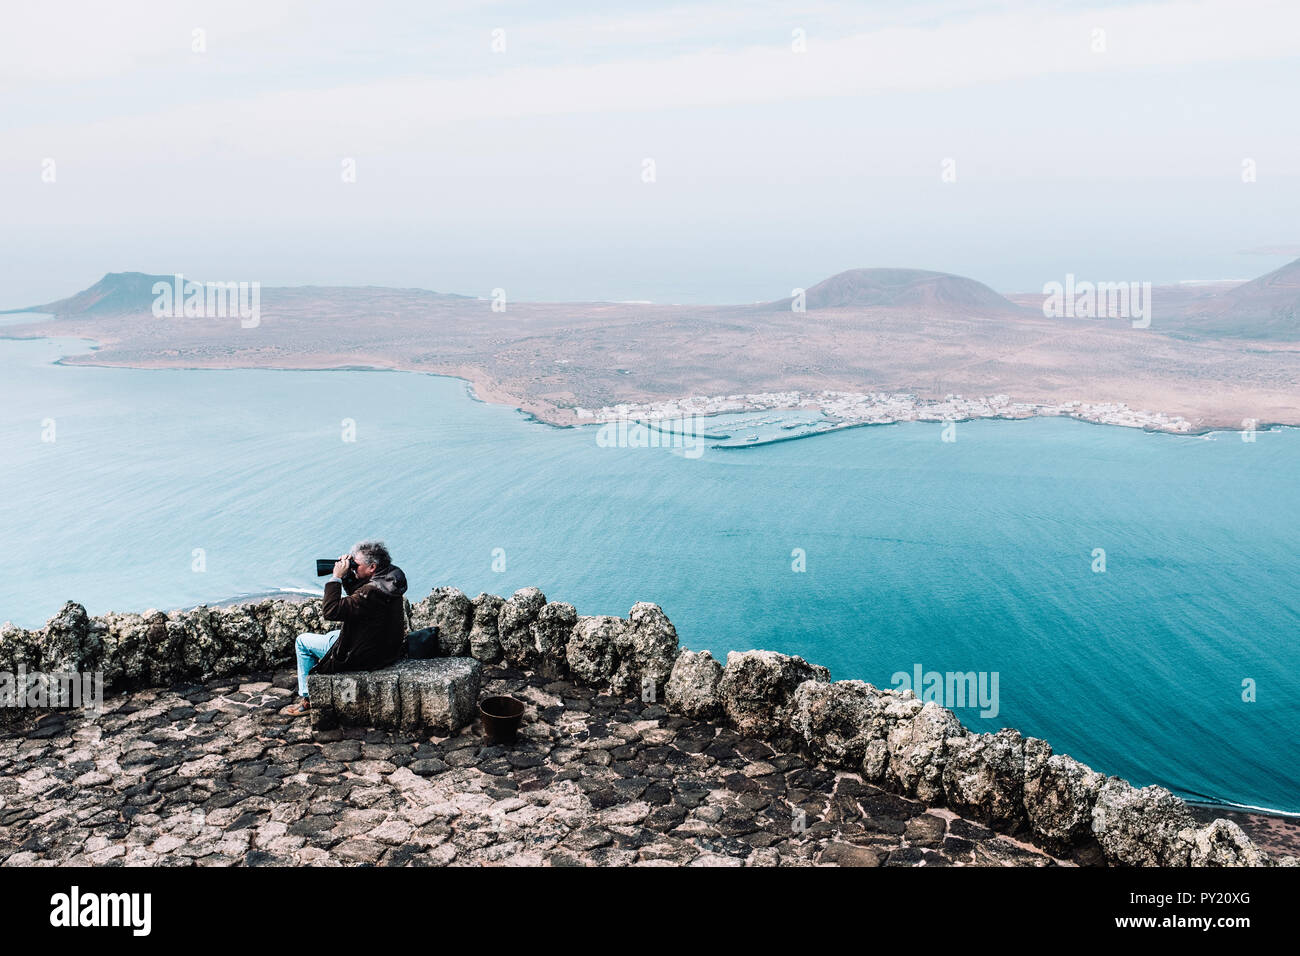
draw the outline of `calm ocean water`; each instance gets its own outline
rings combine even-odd
[[[69,598],[96,612],[185,606],[281,588],[317,589],[313,558],[338,554],[364,535],[385,538],[419,599],[437,584],[502,594],[533,584],[585,614],[625,614],[638,599],[661,604],[687,647],[715,653],[758,647],[798,654],[831,668],[833,678],[861,678],[885,687],[900,670],[996,672],[999,713],[957,709],[974,731],[1013,726],[1100,770],[1195,797],[1300,812],[1300,430],[1186,439],[1054,419],[960,424],[955,443],[941,443],[938,424],[865,428],[758,448],[706,451],[697,459],[666,448],[598,448],[594,428],[556,429],[469,399],[461,380],[388,372],[154,371],[53,366],[50,362],[85,345],[54,339],[0,342],[6,401],[0,416],[0,519],[10,571],[0,579],[0,618],[38,627]],[[1096,548],[1105,549],[1106,572],[1093,572]],[[806,571],[792,571],[795,548],[806,554]],[[343,441],[344,418],[355,421],[355,441]],[[1255,703],[1241,700],[1247,679],[1257,687]]]

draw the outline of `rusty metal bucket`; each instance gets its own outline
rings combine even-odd
[[[489,744],[513,744],[516,740],[525,707],[523,702],[511,696],[491,696],[480,701],[479,706],[485,740]]]

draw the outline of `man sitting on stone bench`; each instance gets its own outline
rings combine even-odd
[[[357,544],[334,565],[332,577],[325,583],[322,615],[326,620],[342,622],[340,628],[322,635],[307,633],[297,636],[296,648],[299,701],[281,711],[287,716],[307,715],[309,708],[307,673],[334,673],[384,668],[404,657],[406,652],[406,623],[403,596],[408,587],[404,573],[391,563],[390,555],[382,541],[365,541]]]

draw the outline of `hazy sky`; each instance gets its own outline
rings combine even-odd
[[[386,284],[485,295],[502,286],[512,299],[642,299],[677,302],[775,300],[847,267],[904,266],[959,272],[1006,291],[1034,290],[1066,273],[1106,281],[1252,277],[1300,255],[1300,125],[1294,120],[1300,77],[1300,2],[1259,0],[1130,3],[818,2],[571,3],[307,2],[10,2],[0,37],[0,308],[63,297],[112,271],[133,270],[275,284]],[[345,160],[355,161],[355,182],[342,181]],[[643,182],[644,161],[653,159],[655,182]],[[1242,182],[1248,160],[1257,181]]]

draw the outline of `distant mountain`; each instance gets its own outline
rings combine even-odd
[[[153,275],[136,272],[107,273],[95,284],[72,296],[61,300],[0,313],[37,312],[63,316],[132,314],[151,311],[155,300],[154,284],[160,282],[174,288],[175,275]],[[341,299],[382,295],[395,295],[437,300],[462,300],[474,297],[416,289],[397,289],[384,287],[302,286],[298,287],[277,287],[274,291],[282,297],[286,295],[325,295]],[[185,283],[201,281],[186,276]]]
[[[1231,289],[1222,296],[1219,305],[1221,316],[1235,334],[1264,338],[1300,339],[1300,258],[1261,277]]]
[[[866,268],[844,271],[805,290],[805,305],[808,310],[850,307],[916,309],[970,312],[1021,312],[1021,308],[982,283],[962,276],[939,272],[913,269]],[[793,300],[788,298],[770,304],[775,308],[789,309]]]
[[[1300,259],[1297,259],[1261,277],[1238,286],[1226,293],[1226,297],[1239,303],[1264,302],[1275,303],[1279,301],[1294,306],[1300,299]]]
[[[1181,286],[1159,287],[1154,294],[1154,321],[1162,330],[1183,335],[1289,341],[1300,341],[1300,262],[1299,258],[1259,278],[1236,285]],[[953,274],[918,269],[866,268],[845,271],[817,283],[805,291],[805,307],[809,310],[854,308],[914,311],[936,315],[980,315],[1023,316],[1041,311],[1042,296],[1028,293],[1007,298],[978,281]],[[158,281],[172,286],[175,276],[124,272],[107,274],[90,287],[67,298],[10,312],[41,312],[67,317],[150,313],[155,297],[153,287]],[[338,308],[357,308],[363,312],[467,300],[472,297],[407,288],[328,286],[263,288],[263,305],[273,300],[279,308],[292,309],[305,299],[326,297]],[[745,309],[790,310],[791,297]]]
[[[1256,279],[1181,303],[1176,299],[1170,303],[1172,313],[1167,324],[1179,330],[1209,336],[1294,341],[1300,339],[1300,258]],[[1161,319],[1161,298],[1158,292],[1155,297],[1156,319]]]
[[[174,276],[152,275],[137,272],[107,273],[92,286],[68,298],[45,304],[11,311],[18,312],[39,312],[66,316],[86,314],[110,314],[149,311],[155,298],[152,288],[156,282],[173,283]]]

